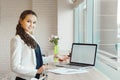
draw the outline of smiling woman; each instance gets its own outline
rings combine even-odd
[[[30,33],[32,33],[34,28],[35,26],[36,28],[36,23],[37,19],[36,16],[35,16],[31,14],[27,15],[25,19],[22,20],[22,18],[20,19],[20,23],[23,28],[25,31],[25,32]]]
[[[35,37],[33,37],[33,34],[30,34],[33,32],[35,25],[36,27],[37,16],[35,12],[31,10],[26,10],[22,12],[19,19],[16,29],[16,34],[11,40],[10,52],[11,58],[10,57],[11,61],[11,68],[14,73],[15,71],[16,76],[15,80],[30,80],[34,78],[35,79],[39,79],[41,75],[45,69],[44,69],[42,56],[40,47],[36,40],[35,41]]]
[[[28,1],[22,0],[21,1],[17,0],[10,1],[6,0],[0,0],[0,74],[5,74],[9,73],[10,69],[10,52],[10,42],[11,38],[15,35],[16,29],[15,31],[16,23],[18,23],[20,13],[24,10],[30,9],[35,10],[35,11],[37,14],[37,27],[34,29],[33,30],[32,35],[35,35],[33,36],[38,38],[37,39],[39,43],[42,50],[42,54],[47,54],[48,52],[51,48],[51,46],[49,46],[48,37],[52,34],[56,34],[57,30],[57,13],[57,4],[56,6],[57,0],[37,0],[31,1],[33,0]],[[42,36],[44,33],[44,37]],[[8,80],[10,80],[9,78]],[[14,5],[15,4],[17,5]],[[8,6],[5,6],[6,5]]]

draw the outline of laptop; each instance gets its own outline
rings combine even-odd
[[[72,43],[71,53],[70,62],[67,64],[58,64],[55,66],[64,67],[73,68],[77,68],[91,66],[95,66],[96,57],[97,49],[97,44],[82,43]]]

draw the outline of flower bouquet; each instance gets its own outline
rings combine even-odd
[[[58,43],[59,37],[56,35],[52,35],[50,39],[49,40],[52,44],[53,42],[54,48],[54,56],[58,57],[57,56],[58,52]],[[54,61],[57,62],[58,61],[57,58],[54,58]]]
[[[55,35],[52,35],[50,39],[48,40],[55,45],[59,45],[58,44],[59,37]]]

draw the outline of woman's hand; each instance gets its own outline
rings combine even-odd
[[[54,58],[57,58],[59,62],[63,62],[69,59],[69,56],[67,55],[65,55],[61,57],[57,55],[54,55]]]
[[[54,54],[54,58],[59,58],[58,55]]]
[[[37,73],[39,73],[39,74],[43,72],[45,69],[44,65],[43,65],[38,69]]]
[[[69,59],[69,56],[66,55],[62,56],[64,57],[57,59],[61,62],[65,61]]]
[[[54,58],[57,58],[59,62],[63,62],[68,60],[69,58],[70,60],[71,54],[70,52],[69,55],[65,55],[61,57],[58,55],[54,54]]]
[[[67,61],[69,58],[70,60],[71,54],[70,52],[68,55],[64,55],[62,58],[58,58],[58,59],[60,62]]]

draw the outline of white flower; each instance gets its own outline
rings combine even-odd
[[[58,44],[59,37],[56,35],[51,35],[51,38],[49,38],[49,41],[55,45],[59,45]]]

